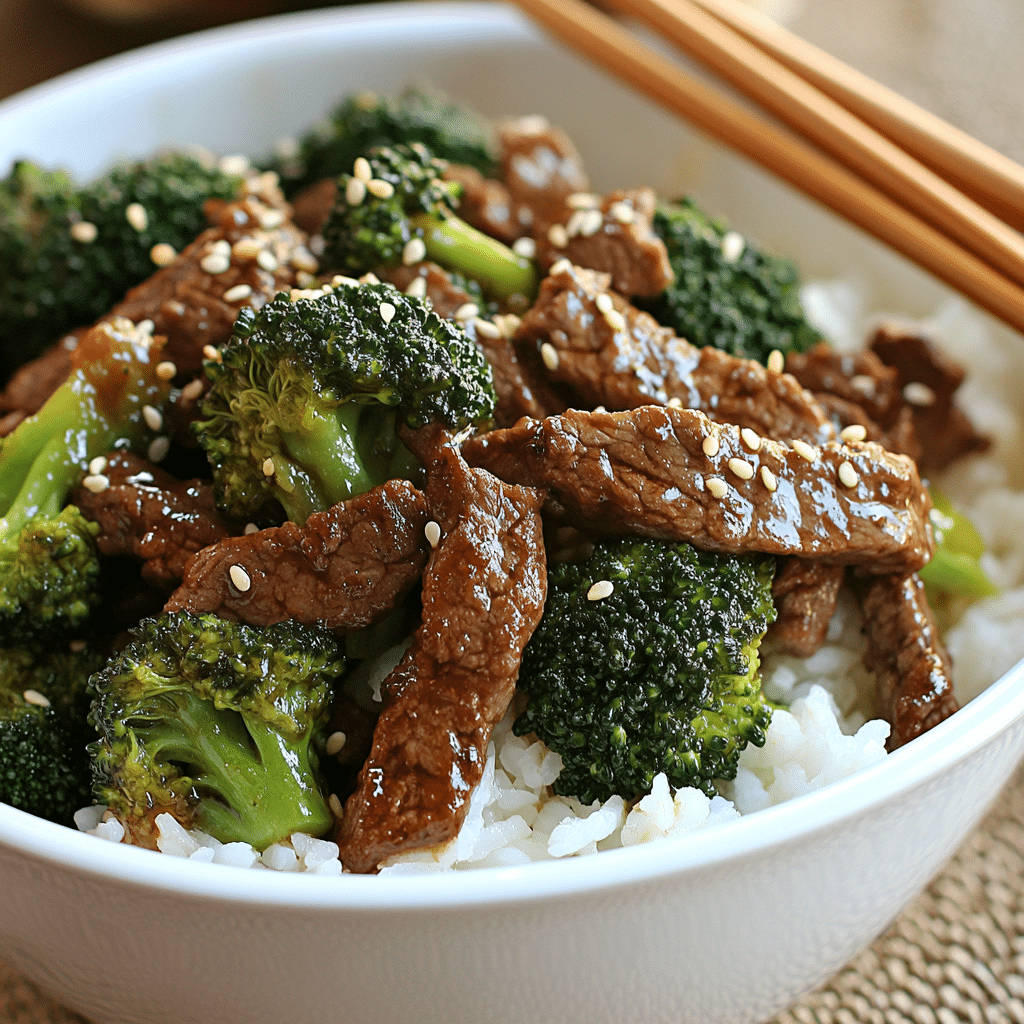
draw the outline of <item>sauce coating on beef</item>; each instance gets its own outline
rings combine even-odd
[[[427,557],[423,530],[428,518],[423,495],[409,481],[393,480],[322,512],[311,514],[303,528],[291,523],[220,541],[198,553],[187,566],[182,584],[169,599],[165,611],[212,612],[223,618],[263,626],[292,619],[308,625],[319,624],[344,635],[361,629],[389,613],[417,582]]]
[[[485,471],[468,468],[442,428],[431,426],[404,440],[427,464],[426,498],[440,533],[423,578],[423,617],[409,650],[382,685],[383,709],[376,727],[371,754],[359,775],[356,791],[348,798],[337,836],[343,865],[351,872],[372,872],[390,856],[405,851],[428,848],[453,839],[466,815],[471,794],[482,776],[490,734],[512,699],[523,649],[542,614],[546,593],[546,572],[540,515],[541,495],[531,489],[506,485]]]
[[[780,560],[773,581],[772,592],[777,614],[776,620],[769,625],[767,636],[779,652],[799,657],[808,657],[815,653],[824,643],[845,573],[844,567],[793,557]]]
[[[799,440],[790,445],[760,437],[730,424],[715,424],[699,411],[646,406],[625,413],[570,412],[540,421],[526,419],[514,427],[469,439],[462,448],[465,459],[507,481],[547,489],[546,511],[560,521],[600,536],[639,536],[686,541],[706,550],[803,556],[835,564],[860,564],[873,573],[914,572],[931,558],[933,543],[927,519],[931,504],[911,459],[890,453],[869,442],[831,442],[815,447]]]

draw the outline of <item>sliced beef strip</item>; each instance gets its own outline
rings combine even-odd
[[[268,206],[253,197],[221,206],[218,224],[205,231],[168,265],[127,293],[112,312],[136,321],[148,319],[154,322],[156,333],[168,336],[165,357],[173,362],[185,381],[196,375],[202,367],[204,346],[220,347],[229,337],[241,307],[259,308],[281,291],[287,291],[298,282],[300,274],[316,272],[317,262],[306,246],[306,235],[292,224],[283,210]]]
[[[933,542],[927,519],[932,504],[911,460],[868,442],[829,442],[816,448],[797,441],[796,447],[746,434],[734,425],[713,423],[700,411],[645,405],[625,413],[571,411],[543,420],[523,420],[514,427],[469,438],[462,447],[467,463],[487,469],[508,482],[547,489],[546,512],[563,522],[599,536],[638,536],[687,541],[703,549],[727,552],[757,551],[775,555],[796,555],[835,564],[860,564],[870,573],[915,572],[931,558]]]
[[[660,294],[674,278],[665,244],[654,231],[652,221],[656,199],[653,189],[642,188],[615,192],[602,197],[584,193],[568,197],[567,204],[554,219],[538,219],[533,230],[538,265],[545,270],[564,257],[574,264],[608,273],[614,290],[625,296],[654,296]]]
[[[261,626],[292,619],[310,625],[318,623],[341,634],[357,632],[391,612],[418,581],[427,557],[424,531],[428,514],[423,496],[409,481],[393,480],[366,493],[310,516],[303,528],[292,523],[226,539],[199,552],[187,565],[182,584],[168,599],[166,611],[212,612],[223,618]]]
[[[778,617],[769,627],[767,636],[780,653],[806,658],[816,652],[824,642],[837,602],[845,571],[843,567],[795,557],[780,559],[773,582],[772,591]]]
[[[458,205],[458,215],[476,229],[508,245],[524,235],[524,230],[513,218],[513,201],[508,188],[503,182],[485,177],[476,168],[466,165],[450,164],[442,176],[444,180],[457,182],[463,189]]]
[[[482,776],[489,737],[512,699],[523,647],[540,619],[546,594],[546,575],[540,511],[541,495],[531,489],[505,485],[483,470],[469,470],[443,431],[431,426],[405,441],[427,465],[426,498],[441,535],[423,578],[423,618],[407,654],[382,685],[383,709],[375,730],[372,752],[347,803],[337,836],[344,868],[356,872],[374,872],[386,858],[404,851],[433,847],[454,838],[465,817],[471,793]]]
[[[301,230],[312,236],[318,234],[329,216],[337,198],[337,186],[334,178],[326,178],[307,187],[293,199],[292,220]]]
[[[545,277],[536,303],[523,318],[514,340],[522,361],[533,368],[539,377],[566,387],[587,407],[601,406],[616,411],[651,404],[677,404],[702,411],[715,420],[734,423],[775,439],[801,438],[815,443],[832,439],[836,434],[823,410],[792,376],[769,371],[756,361],[740,359],[710,347],[694,347],[610,289],[608,274],[564,264]]]
[[[508,121],[498,126],[499,143],[501,151],[502,179],[509,192],[512,205],[512,220],[527,234],[536,220],[555,221],[565,206],[565,200],[571,194],[587,192],[589,181],[580,156],[574,144],[562,130],[552,126],[541,116],[529,116]]]
[[[965,378],[965,371],[920,330],[889,322],[879,327],[869,343],[871,352],[894,371],[903,397],[909,405],[917,435],[922,441],[919,463],[923,473],[939,471],[964,455],[986,451],[991,441],[977,432],[967,415],[955,405],[954,396]]]
[[[886,749],[893,750],[933,727],[959,709],[953,690],[950,661],[920,580],[914,573],[863,577],[851,572],[850,579],[863,611],[868,648],[863,661],[876,676],[876,711],[892,725]]]
[[[429,298],[436,313],[443,318],[452,320],[462,307],[475,302],[471,295],[453,281],[451,276],[444,268],[430,261],[424,261],[418,263],[396,267],[379,269],[377,273],[380,279],[395,286],[400,291],[407,292],[417,279],[423,279],[423,297]]]
[[[217,510],[210,485],[197,479],[182,481],[131,453],[118,451],[109,455],[103,473],[110,485],[97,493],[81,486],[74,492],[71,499],[88,519],[101,525],[97,545],[102,554],[109,557],[125,556],[142,561],[141,576],[144,581],[169,594],[180,582],[186,563],[196,552],[229,536],[233,526],[224,521]]]

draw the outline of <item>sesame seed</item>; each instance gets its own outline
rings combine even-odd
[[[770,469],[766,466],[762,465],[760,469],[760,475],[766,489],[771,492],[777,491],[777,479]]]
[[[348,180],[345,187],[345,198],[348,205],[353,206],[360,205],[365,198],[367,189],[366,184],[362,179],[353,177]]]
[[[850,378],[850,385],[862,395],[869,398],[875,396],[876,392],[876,383],[870,375],[862,374],[857,374]]]
[[[249,169],[250,163],[247,157],[241,154],[231,154],[221,158],[218,165],[221,172],[226,175],[233,176],[243,176]]]
[[[409,240],[403,248],[402,259],[403,264],[410,265],[422,261],[426,255],[426,245],[422,238],[417,237]]]
[[[624,315],[618,310],[613,308],[603,314],[604,318],[613,331],[623,331],[626,326],[626,321]]]
[[[785,358],[783,354],[780,350],[776,349],[769,353],[766,364],[769,371],[776,374],[780,374],[784,372],[785,362]]]
[[[147,318],[139,321],[135,326],[136,331],[143,335],[151,335],[155,329],[155,325],[152,319]]]
[[[26,702],[40,707],[47,708],[51,707],[51,702],[42,694],[36,690],[32,689],[27,689],[22,693],[23,698]]]
[[[353,177],[364,182],[369,182],[373,177],[371,168],[368,160],[364,157],[357,157],[353,166]]]
[[[614,308],[612,297],[607,293],[601,293],[596,297],[595,302],[596,307],[602,314],[606,314]]]
[[[219,349],[209,343],[203,346],[203,352],[204,358],[218,363],[222,361],[222,355]]]
[[[261,227],[267,230],[272,230],[281,226],[285,220],[285,216],[284,212],[278,209],[272,209],[261,212],[259,218]]]
[[[802,439],[796,439],[791,442],[793,450],[799,455],[807,461],[812,463],[815,462],[818,456],[818,450]]]
[[[624,224],[628,224],[633,222],[635,215],[634,209],[627,203],[619,201],[610,206],[609,212],[612,217],[619,222]]]
[[[231,266],[230,258],[220,253],[213,252],[205,256],[200,262],[201,269],[206,273],[211,275],[215,275],[226,272]]]
[[[229,575],[231,583],[241,592],[247,592],[251,587],[251,580],[248,574],[243,567],[237,564],[232,564],[229,569]]]
[[[381,283],[377,275],[370,271],[361,276],[356,283],[364,285],[366,284],[377,285]]]
[[[550,127],[550,123],[546,117],[538,114],[522,116],[515,123],[514,127],[518,129],[523,135],[539,135],[547,131]]]
[[[256,261],[259,266],[266,271],[272,273],[278,269],[279,264],[277,259],[271,251],[264,249],[256,256]]]
[[[253,290],[250,285],[243,283],[234,286],[223,293],[223,300],[229,303],[233,303],[243,301],[251,296]]]
[[[579,230],[580,235],[584,237],[590,237],[597,233],[603,225],[604,219],[602,211],[596,210],[588,210],[583,213]]]
[[[542,360],[545,366],[549,371],[553,371],[557,370],[560,362],[559,354],[556,348],[549,342],[544,342],[541,347],[540,352]]]
[[[332,813],[336,818],[341,819],[343,816],[343,806],[337,794],[331,792],[328,802]]]
[[[372,179],[365,183],[366,190],[372,195],[377,198],[383,200],[391,198],[394,194],[394,188],[392,184],[382,179]]]
[[[134,202],[126,206],[125,213],[126,219],[132,228],[139,232],[145,231],[148,226],[148,215],[146,210],[140,203]]]
[[[161,412],[156,408],[151,405],[145,405],[142,409],[143,419],[148,427],[155,432],[160,430],[163,425],[163,418]]]
[[[273,476],[275,472],[275,464],[272,457],[266,457],[262,464],[262,471],[265,477]]]
[[[310,274],[315,273],[319,268],[319,262],[307,248],[299,247],[294,250],[290,257],[291,264],[299,271],[303,271]]]
[[[739,434],[743,443],[750,451],[757,452],[761,447],[762,439],[755,431],[750,428],[743,428]]]
[[[586,212],[581,210],[575,210],[565,225],[566,236],[571,239],[579,234],[583,221]]]
[[[480,318],[474,319],[474,326],[478,335],[492,339],[497,339],[501,337],[501,332],[497,325],[489,321]]]
[[[87,221],[82,221],[72,224],[68,232],[75,241],[86,244],[94,242],[98,236],[98,230],[95,224]]]
[[[703,440],[702,445],[702,449],[705,455],[709,458],[714,458],[720,452],[720,440],[718,434],[709,434]]]
[[[440,540],[441,534],[441,530],[439,524],[435,521],[431,520],[424,526],[424,534],[431,548],[436,548]]]
[[[170,438],[166,436],[158,436],[152,440],[147,449],[147,457],[150,462],[158,464],[166,458],[170,450]]]
[[[181,397],[190,402],[195,400],[202,394],[204,385],[202,378],[197,378],[187,384],[182,388]]]
[[[232,252],[233,256],[241,260],[255,260],[262,250],[262,244],[255,238],[247,237],[239,240],[232,245]]]
[[[90,474],[95,475],[102,474],[107,466],[107,458],[101,455],[94,458],[89,462],[88,466]]]
[[[602,580],[593,584],[589,589],[586,596],[588,601],[599,601],[611,596],[614,590],[614,586],[612,582],[607,580]]]
[[[220,239],[213,242],[210,247],[210,251],[221,254],[225,256],[230,256],[232,249],[231,244],[225,239]]]
[[[418,276],[413,279],[405,290],[405,294],[411,297],[422,299],[427,295],[427,282],[425,277]]]
[[[173,379],[177,372],[176,364],[170,361],[161,361],[156,365],[155,370],[156,375],[159,379],[167,381]]]
[[[109,478],[102,474],[92,474],[86,476],[83,481],[83,486],[89,491],[94,494],[99,494],[106,490],[110,484]]]
[[[570,240],[565,226],[561,224],[553,224],[548,230],[547,235],[549,243],[557,248],[564,248]]]
[[[532,260],[536,254],[536,244],[533,238],[528,237],[524,237],[516,240],[511,247],[513,252],[518,255]]]
[[[396,314],[396,309],[394,305],[388,302],[381,302],[379,306],[379,310],[381,317],[387,325],[390,323]]]
[[[243,532],[244,535],[250,535],[259,532],[259,527],[254,523],[250,522],[245,525]]]
[[[913,381],[907,383],[902,390],[903,397],[909,404],[920,407],[925,406],[929,406],[935,403],[937,397],[933,389],[922,382]]]
[[[706,485],[708,490],[714,498],[721,500],[729,493],[729,486],[723,479],[716,477],[707,478]]]
[[[570,193],[565,199],[565,204],[572,209],[592,209],[600,206],[600,197],[594,194],[585,192]]]
[[[151,249],[149,254],[152,262],[159,267],[163,267],[168,265],[173,262],[177,255],[175,250],[169,243],[157,243]]]
[[[327,738],[324,749],[326,754],[331,757],[337,755],[345,745],[347,738],[346,734],[341,731],[337,731],[330,734]]]
[[[453,316],[457,320],[469,320],[479,316],[479,308],[475,303],[467,302],[456,309]]]
[[[742,235],[734,231],[729,231],[723,237],[721,243],[721,249],[723,257],[728,263],[734,263],[739,259],[745,248],[745,241]]]
[[[748,480],[752,478],[754,474],[754,469],[749,463],[742,459],[735,457],[729,459],[727,463],[729,470],[742,480]]]
[[[841,440],[848,442],[864,441],[867,436],[867,428],[862,424],[851,424],[843,428],[839,435]]]
[[[849,488],[856,487],[859,481],[859,477],[855,469],[851,463],[847,461],[843,461],[838,468],[838,478],[843,485]]]
[[[681,399],[677,396],[673,396],[668,400],[667,404],[669,408],[678,409],[683,408],[683,403]]]
[[[521,325],[521,318],[514,314],[510,313],[504,315],[501,321],[502,330],[506,337],[511,339],[516,333]]]
[[[554,275],[571,272],[572,268],[572,263],[568,258],[562,257],[552,264],[549,270],[549,275]]]

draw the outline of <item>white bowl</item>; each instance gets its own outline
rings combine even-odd
[[[0,955],[62,1001],[97,1021],[187,1022],[335,1021],[686,1021],[761,1022],[835,971],[878,933],[934,874],[980,818],[1020,758],[1024,726],[1024,668],[1019,665],[952,718],[867,771],[815,793],[689,837],[572,860],[441,876],[319,878],[197,864],[85,836],[0,805]],[[19,155],[66,164],[85,177],[121,155],[146,155],[161,144],[200,142],[220,152],[263,153],[274,140],[303,128],[353,88],[389,91],[427,80],[495,115],[543,112],[577,139],[599,188],[650,183],[664,193],[693,190],[742,229],[797,258],[809,273],[853,273],[879,304],[912,315],[926,314],[945,293],[937,283],[743,162],[703,142],[667,116],[544,39],[513,11],[500,5],[420,3],[362,7],[269,19],[159,45],[70,74],[0,104],[0,166]]]

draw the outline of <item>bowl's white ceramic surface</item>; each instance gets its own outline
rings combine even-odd
[[[1024,669],[1020,665],[951,719],[856,778],[689,838],[574,860],[440,877],[305,877],[197,864],[95,840],[0,805],[0,955],[71,1006],[98,1021],[183,1022],[342,1021],[760,1022],[837,969],[882,929],[932,876],[981,816],[1019,759],[1024,731]],[[394,4],[284,17],[203,34],[95,65],[0,104],[0,167],[19,155],[70,165],[81,176],[97,172],[119,155],[146,155],[161,144],[201,142],[219,152],[263,153],[272,142],[309,124],[345,93],[359,87],[391,92],[427,80],[495,115],[545,112],[577,139],[598,188],[650,183],[663,192],[693,191],[743,230],[797,258],[809,273],[852,273],[864,282],[877,306],[920,316],[944,294],[935,282],[745,164],[717,150],[540,36],[508,8],[487,5]]]

